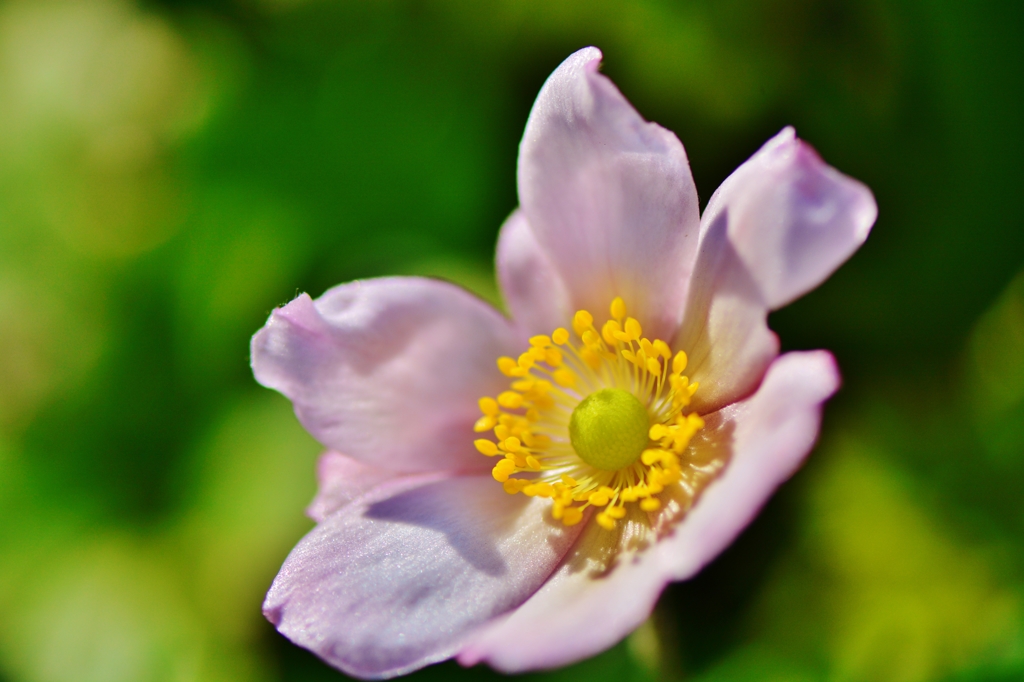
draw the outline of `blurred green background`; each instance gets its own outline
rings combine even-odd
[[[1024,273],[1024,125],[1024,7],[1018,3],[854,0],[567,0],[193,0],[0,1],[0,679],[4,682],[253,680],[338,680],[341,675],[279,637],[258,612],[262,596],[289,549],[312,525],[301,513],[313,493],[317,445],[298,426],[285,399],[254,384],[248,365],[248,341],[274,306],[354,278],[406,272],[447,277],[494,299],[492,256],[498,226],[515,205],[515,153],[529,109],[545,77],[567,54],[589,43],[603,47],[606,72],[645,116],[675,131],[687,147],[703,202],[725,176],[782,126],[790,123],[832,164],[872,186],[881,216],[868,244],[827,284],[771,319],[786,348],[832,348],[844,372],[845,388],[829,406],[819,449],[734,546],[695,580],[668,588],[652,620],[622,644],[596,659],[531,680],[607,682],[693,680],[958,682],[1024,679]],[[421,680],[494,681],[495,673],[446,663],[416,674]]]

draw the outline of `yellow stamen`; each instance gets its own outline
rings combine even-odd
[[[629,337],[631,341],[636,341],[642,336],[642,330],[641,326],[637,320],[633,318],[628,318],[625,323],[624,330]]]
[[[614,320],[609,320],[602,326],[602,337],[609,345],[614,346],[621,332],[621,328],[618,322]]]
[[[653,512],[658,510],[661,505],[660,501],[656,498],[651,498],[644,499],[640,503],[640,508],[645,511],[649,512]]]
[[[489,440],[483,439],[479,439],[474,441],[475,446],[479,452],[487,456],[493,456],[497,455],[499,451],[496,444]]]
[[[479,408],[484,415],[493,416],[497,416],[500,411],[498,404],[492,397],[482,397],[478,402]]]
[[[680,350],[673,359],[672,368],[673,373],[677,375],[684,371],[687,365],[687,356],[684,351]]]
[[[616,320],[622,321],[621,320],[626,317],[626,305],[621,297],[617,297],[611,302],[610,309],[611,316]]]
[[[583,514],[582,509],[578,507],[568,507],[564,509],[562,516],[562,523],[566,526],[573,526],[578,524],[582,520]]]
[[[576,376],[573,371],[567,368],[561,368],[552,373],[552,377],[559,386],[566,387],[573,387],[576,383]]]
[[[607,508],[604,514],[613,519],[621,519],[625,517],[626,513],[626,509],[621,506],[613,506],[608,508]]]
[[[595,508],[594,521],[601,527],[612,531],[620,520],[625,524],[646,523],[644,516],[628,516],[627,505],[633,504],[649,514],[660,514],[664,505],[659,495],[675,485],[674,500],[691,500],[722,466],[721,456],[699,459],[689,445],[704,423],[702,417],[687,410],[698,385],[683,374],[688,363],[685,351],[674,352],[664,340],[644,338],[640,321],[627,315],[626,302],[616,297],[609,307],[610,318],[597,325],[591,312],[578,310],[571,320],[572,333],[564,327],[529,339],[530,347],[516,358],[502,356],[497,362],[499,370],[511,379],[510,390],[479,400],[480,417],[473,427],[478,432],[493,431],[494,439],[480,438],[473,444],[484,456],[499,457],[491,472],[507,493],[551,499],[551,516],[567,527],[582,523],[587,508]]]
[[[552,348],[548,348],[545,352],[544,358],[542,359],[544,362],[552,367],[561,367],[563,360],[562,352]]]
[[[521,407],[523,403],[523,396],[510,390],[499,394],[497,401],[500,406],[510,409],[517,409]]]
[[[576,312],[573,321],[573,325],[574,329],[578,335],[582,336],[584,332],[588,330],[592,326],[593,318],[589,311],[581,310]]]

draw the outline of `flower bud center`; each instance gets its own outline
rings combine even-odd
[[[594,392],[579,403],[572,412],[569,427],[570,441],[578,456],[596,469],[614,471],[628,466],[637,460],[649,442],[648,434],[650,423],[646,408],[631,392],[621,389],[609,388]]]

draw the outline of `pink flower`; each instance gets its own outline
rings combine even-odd
[[[610,647],[645,620],[666,583],[692,577],[740,533],[779,484],[795,471],[816,440],[822,404],[840,383],[833,357],[825,351],[778,353],[778,340],[766,326],[766,314],[816,287],[863,243],[877,214],[868,188],[828,166],[787,127],[731,175],[713,195],[702,218],[684,147],[672,133],[643,120],[599,69],[600,51],[589,47],[570,56],[548,79],[533,108],[520,149],[518,183],[521,206],[503,226],[497,249],[497,270],[512,320],[455,286],[420,278],[383,278],[340,285],[314,301],[304,294],[274,313],[252,341],[252,362],[257,381],[290,397],[301,422],[329,451],[319,463],[320,490],[308,512],[319,524],[293,549],[267,595],[263,611],[284,635],[352,676],[389,678],[453,656],[466,666],[484,661],[508,673],[567,664]]]

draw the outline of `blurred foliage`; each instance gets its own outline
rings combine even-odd
[[[248,339],[275,305],[356,277],[401,273],[451,278],[498,304],[490,262],[498,226],[515,205],[515,152],[530,106],[545,77],[569,52],[589,43],[604,48],[607,72],[644,115],[677,132],[687,147],[702,199],[773,132],[790,123],[834,165],[871,185],[879,200],[881,220],[865,248],[822,288],[772,317],[788,348],[831,347],[844,371],[847,386],[827,410],[822,443],[809,463],[730,549],[693,581],[669,587],[652,620],[620,645],[590,661],[529,679],[568,680],[988,681],[1024,679],[1024,512],[1024,254],[1024,230],[1016,196],[1021,185],[1024,9],[1012,3],[931,3],[920,0],[589,0],[497,0],[486,5],[458,0],[8,0],[0,3],[0,519],[0,679],[13,681],[328,680],[340,675],[279,637],[259,615],[260,598],[292,544],[312,525],[300,513],[313,494],[316,445],[296,423],[285,400],[253,384],[248,366]],[[415,674],[420,679],[484,680],[499,675],[446,663]]]
[[[974,418],[983,439],[990,464],[1021,472],[1022,463],[1020,455],[1024,450],[1024,273],[1020,273],[978,322],[971,337],[967,372],[971,379]]]

